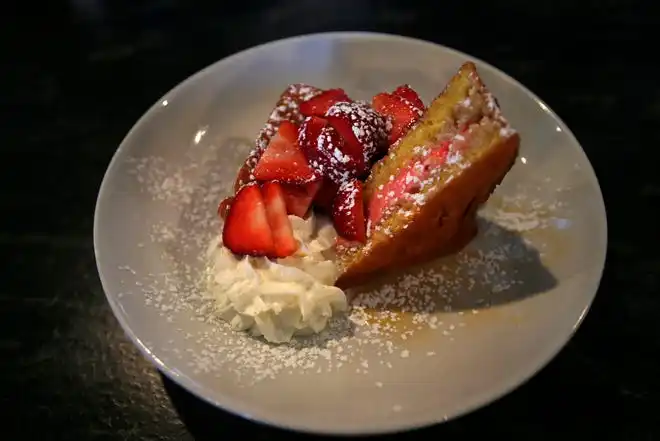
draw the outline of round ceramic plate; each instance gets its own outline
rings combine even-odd
[[[94,241],[99,272],[110,305],[129,337],[160,370],[195,394],[225,410],[277,426],[320,433],[355,434],[391,432],[441,422],[491,402],[525,381],[556,355],[581,323],[597,290],[606,254],[606,216],[596,177],[582,149],[567,127],[544,103],[518,82],[486,63],[442,46],[403,37],[364,33],[330,33],[286,39],[247,50],[216,63],[184,81],[153,105],[126,136],[111,163],[100,190],[95,215]],[[342,87],[355,99],[365,99],[409,82],[428,104],[465,60],[472,60],[523,140],[519,160],[481,212],[481,234],[460,254],[381,280],[363,288],[348,316],[337,317],[328,332],[279,347],[231,330],[214,316],[202,282],[206,248],[222,228],[216,213],[218,202],[229,193],[236,173],[282,90],[290,83],[303,82],[323,88]]]

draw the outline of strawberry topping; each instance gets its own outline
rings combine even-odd
[[[409,85],[401,85],[391,93],[382,93],[373,97],[371,106],[362,102],[353,102],[342,89],[314,90],[302,101],[298,95],[297,111],[271,125],[270,131],[263,132],[258,142],[258,154],[251,155],[239,173],[236,184],[236,196],[223,199],[218,208],[218,213],[225,221],[222,240],[228,248],[238,254],[272,257],[285,257],[294,253],[298,247],[288,215],[305,217],[312,206],[330,214],[339,236],[338,243],[354,245],[365,242],[367,233],[362,183],[358,178],[368,173],[374,160],[403,136],[420,118],[425,108],[418,94]],[[375,225],[382,217],[387,208],[402,198],[409,198],[421,189],[421,181],[428,176],[430,168],[446,160],[447,146],[435,147],[429,155],[408,165],[369,202],[368,216],[371,225]]]
[[[328,214],[332,212],[332,206],[339,187],[332,181],[327,178],[323,180],[321,185],[313,200],[314,206],[324,211]]]
[[[241,188],[236,195],[228,211],[222,235],[223,244],[234,253],[239,254],[258,256],[271,256],[275,250],[273,236],[267,217],[265,204],[259,186],[255,183],[248,183]]]
[[[422,115],[422,111],[416,107],[407,100],[393,94],[381,93],[373,97],[372,102],[373,108],[382,115],[390,118],[392,126],[389,137],[390,146],[392,145],[407,133],[409,129],[413,126]]]
[[[377,193],[373,195],[368,205],[368,217],[370,226],[376,226],[383,216],[386,209],[401,199],[411,198],[421,190],[422,182],[427,179],[432,169],[437,167],[445,163],[449,149],[448,142],[431,150],[428,155],[418,160],[412,160],[409,164],[402,168],[394,178],[386,183]]]
[[[262,155],[253,172],[255,178],[260,181],[278,180],[287,183],[304,183],[319,179],[307,162],[307,159],[300,148],[297,143],[298,133],[297,127],[292,123],[285,121],[281,123],[277,133],[271,140],[268,146]]]
[[[421,111],[425,111],[425,107],[423,102],[417,93],[408,84],[398,86],[392,94],[401,98],[407,101]]]
[[[307,159],[309,164],[316,173],[324,176],[338,184],[348,179],[357,175],[357,169],[351,157],[343,153],[345,141],[341,136],[333,127],[329,125],[326,119],[314,116],[308,118],[303,122],[299,134],[299,143]]]
[[[221,219],[225,220],[230,207],[233,200],[233,197],[227,197],[221,201],[218,207],[218,214],[221,218]]]
[[[362,184],[357,178],[343,183],[339,188],[333,204],[333,208],[332,212],[333,222],[338,234],[349,241],[355,241],[364,243],[366,240],[366,232],[363,202],[363,193]]]
[[[234,192],[236,192],[244,185],[255,180],[251,172],[251,169],[246,162],[239,170],[234,186]]]
[[[281,185],[283,190],[287,213],[303,218],[307,214],[316,195],[322,185],[322,181],[315,181],[303,185],[283,184]]]
[[[296,124],[300,124],[304,118],[299,109],[299,104],[323,92],[322,90],[306,84],[299,83],[289,85],[284,91],[280,97],[267,122],[260,132],[255,144],[255,148],[251,151],[244,164],[235,183],[235,192],[243,185],[254,180],[252,172],[269,143],[271,139],[277,132],[279,126],[282,121],[290,121]]]
[[[266,217],[272,233],[273,245],[273,251],[271,256],[283,258],[293,254],[298,248],[298,244],[293,235],[292,227],[287,212],[284,193],[279,183],[275,181],[264,183],[261,189],[265,205]]]
[[[383,146],[387,147],[386,120],[366,104],[357,102],[352,103],[340,102],[329,108],[326,117],[329,123],[341,136],[344,140],[343,153],[350,157],[351,167],[355,169],[357,174],[361,175],[369,170],[372,160],[378,151],[383,150]]]
[[[301,114],[305,116],[324,116],[329,108],[337,102],[349,102],[351,101],[343,89],[331,89],[323,92],[307,101],[300,103],[299,109]]]

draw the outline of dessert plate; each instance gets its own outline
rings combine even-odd
[[[564,123],[535,95],[501,71],[467,55],[438,45],[399,36],[365,33],[330,33],[291,38],[256,47],[224,59],[189,78],[156,102],[127,134],[108,168],[99,193],[95,215],[94,242],[98,268],[106,296],[120,324],[142,353],[169,377],[208,402],[249,419],[296,430],[330,434],[372,434],[398,431],[445,421],[489,403],[527,380],[553,358],[580,325],[597,291],[606,254],[606,216],[598,181],[581,147]],[[323,88],[342,87],[355,99],[365,99],[409,82],[427,103],[440,92],[456,69],[468,59],[475,62],[485,83],[498,98],[505,115],[522,136],[520,158],[480,214],[481,233],[463,252],[398,275],[391,274],[360,289],[348,314],[335,319],[325,333],[279,346],[232,331],[213,315],[213,307],[204,297],[205,252],[222,227],[216,213],[218,201],[230,193],[234,177],[282,90],[290,83],[303,82]]]

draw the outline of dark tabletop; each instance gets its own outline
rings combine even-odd
[[[106,166],[127,130],[154,101],[190,74],[231,53],[280,37],[326,30],[372,30],[415,36],[448,45],[488,61],[521,81],[545,100],[575,132],[593,164],[605,195],[609,225],[609,248],[605,273],[594,306],[576,336],[552,363],[528,383],[493,405],[445,425],[399,435],[398,440],[429,436],[447,440],[473,435],[542,440],[573,436],[587,439],[660,440],[660,270],[658,220],[653,211],[660,203],[657,151],[660,147],[660,95],[657,48],[653,43],[660,21],[642,2],[620,0],[586,1],[470,0],[397,1],[281,0],[200,3],[180,0],[52,0],[40,2],[10,2],[1,14],[0,72],[2,121],[0,133],[1,249],[0,316],[0,398],[5,406],[0,429],[1,440],[161,440],[274,439],[287,434],[244,421],[211,408],[162,378],[127,340],[106,303],[95,266],[91,233],[95,198]]]

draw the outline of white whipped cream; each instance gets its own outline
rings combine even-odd
[[[336,233],[331,223],[311,215],[307,220],[289,215],[296,239],[300,242],[300,248],[295,254],[286,258],[273,260],[261,257],[240,257],[235,255],[217,240],[209,249],[211,259],[210,294],[215,301],[220,317],[230,323],[234,330],[249,330],[253,335],[262,336],[270,342],[279,343],[290,341],[294,335],[307,335],[322,331],[333,314],[347,309],[347,300],[342,290],[334,286],[339,273],[332,256]]]

